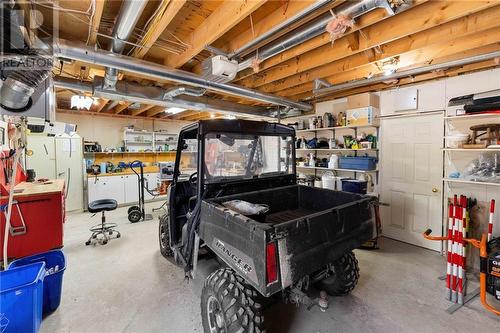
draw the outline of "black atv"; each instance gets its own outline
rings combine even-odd
[[[172,258],[183,267],[188,277],[194,277],[198,259],[202,253],[214,255],[226,266],[209,275],[205,282],[201,298],[202,321],[205,332],[259,332],[264,330],[264,321],[260,299],[282,292],[288,301],[312,305],[317,304],[304,293],[310,285],[316,285],[331,295],[345,295],[355,287],[359,277],[358,263],[352,251],[374,236],[376,198],[346,192],[301,186],[296,183],[294,129],[280,124],[238,120],[209,120],[192,124],[184,128],[180,134],[173,180],[168,197],[168,214],[161,217],[159,227],[160,248],[163,256]]]

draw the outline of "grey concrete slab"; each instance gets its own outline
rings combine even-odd
[[[132,224],[127,221],[126,207],[107,214],[109,222],[118,222],[122,237],[105,245],[89,246],[83,245],[89,236],[88,227],[99,222],[99,217],[84,213],[69,214],[65,227],[65,244],[64,251],[67,257],[67,268],[64,275],[63,297],[60,308],[42,322],[42,333],[71,332],[202,332],[200,313],[200,297],[203,280],[218,265],[214,260],[201,262],[199,275],[194,281],[186,282],[182,270],[161,256],[158,247],[158,219]],[[293,305],[278,303],[267,309],[265,314],[269,332],[464,332],[468,331],[485,332],[500,332],[500,320],[483,309],[478,298],[472,301],[453,315],[444,312],[451,304],[444,299],[444,282],[437,279],[445,270],[445,260],[437,253],[384,238],[381,244],[382,249],[377,251],[355,250],[360,265],[361,277],[358,285],[350,296],[330,298],[330,308],[324,314],[316,307],[309,311],[303,307],[298,308]],[[162,203],[147,204],[148,210]]]

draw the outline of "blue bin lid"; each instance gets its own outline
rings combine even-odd
[[[38,262],[31,264],[22,266],[14,268],[10,268],[10,267],[6,270],[0,272],[0,278],[2,282],[0,288],[0,294],[31,285],[43,280],[45,276],[45,262]]]
[[[56,273],[51,271],[52,268],[59,266],[57,272],[65,270],[66,266],[64,254],[62,250],[54,250],[46,252],[18,259],[10,263],[9,268],[13,268],[23,266],[34,263],[39,262],[44,262],[46,265],[45,269],[52,272],[48,274]]]

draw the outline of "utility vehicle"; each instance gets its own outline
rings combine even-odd
[[[282,124],[241,120],[209,120],[191,124],[180,131],[173,180],[168,193],[168,213],[160,218],[159,229],[160,248],[162,255],[173,260],[184,268],[187,277],[194,277],[199,256],[206,253],[216,256],[224,266],[208,276],[203,287],[201,298],[202,321],[205,332],[259,332],[265,330],[261,299],[277,294],[296,304],[304,303],[310,306],[315,303],[306,295],[307,288],[314,284],[331,295],[348,294],[355,286],[359,277],[358,263],[352,250],[373,237],[374,227],[376,198],[357,194],[298,185],[295,166],[295,130]],[[227,203],[236,199],[251,204],[263,204],[267,211],[259,214],[242,213],[239,209],[227,208]]]

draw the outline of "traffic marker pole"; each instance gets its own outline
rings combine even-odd
[[[447,246],[447,264],[446,287],[446,299],[451,301],[451,290],[452,260],[452,246],[453,238],[452,240],[453,232],[453,224],[454,220],[453,216],[454,208],[453,204],[449,203],[448,228],[448,232],[447,237],[448,235]]]
[[[464,278],[463,259],[463,207],[459,207],[458,215],[457,238],[457,251],[458,269],[457,292],[457,303],[463,304],[463,278]],[[461,201],[463,204],[463,197],[461,197]]]
[[[488,228],[487,240],[488,242],[492,239],[492,235],[494,218],[495,205],[495,201],[493,198],[490,203],[489,223]]]
[[[452,241],[452,274],[452,294],[451,301],[456,303],[457,299],[457,286],[458,264],[458,260],[457,256],[458,246],[457,242],[458,234],[457,236],[458,230],[458,213],[460,209],[457,201],[457,197],[455,194],[454,201],[454,212],[453,216],[454,216],[453,228]]]

